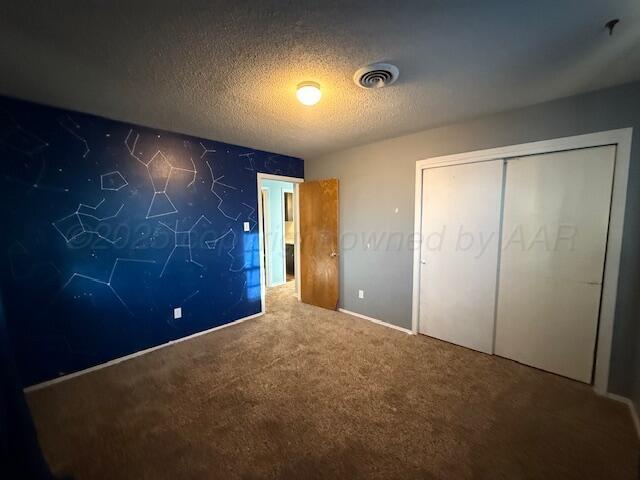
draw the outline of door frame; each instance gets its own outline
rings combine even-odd
[[[270,229],[269,225],[270,215],[268,210],[264,211],[263,205],[267,204],[268,206],[270,192],[268,188],[262,187],[259,189],[260,195],[260,202],[261,200],[260,208],[263,212],[262,217],[258,217],[259,219],[262,218],[261,226],[263,230],[263,235],[266,235],[268,239],[270,233]],[[269,253],[269,248],[265,241],[263,248],[260,252],[262,261],[264,261]],[[264,267],[264,273],[265,285],[266,287],[269,274],[269,269],[267,264],[265,262]]]
[[[262,180],[273,180],[293,183],[294,187],[294,224],[295,234],[294,257],[295,295],[299,302],[300,299],[300,288],[299,271],[300,253],[299,249],[300,239],[299,216],[299,184],[304,182],[304,178],[291,177],[257,172],[257,186],[258,192],[261,192],[262,186]],[[263,215],[262,202],[258,201],[258,208],[259,242],[260,274],[261,313],[266,313],[266,280],[264,259],[265,251],[265,245],[263,227]]]
[[[283,260],[284,282],[282,283],[287,283],[287,273],[286,269],[287,265],[287,260],[286,253],[287,255],[286,230],[285,226],[286,224],[286,193],[292,193],[292,199],[295,203],[295,198],[296,196],[295,191],[296,187],[294,183],[294,192],[290,192],[283,190],[281,191],[282,211],[283,227],[282,244]],[[296,279],[296,263],[295,256],[296,252],[297,238],[294,239],[294,283]],[[295,205],[294,208],[294,237],[296,236],[296,224]]]
[[[614,173],[604,273],[597,333],[593,387],[598,394],[608,394],[608,388],[611,352],[623,232],[633,128],[619,129],[488,149],[428,158],[416,162],[415,189],[415,208],[414,229],[415,239],[419,241],[422,237],[422,199],[423,171],[430,168],[512,158],[517,157],[609,145],[616,145]],[[412,331],[418,334],[420,282],[421,243],[414,249],[413,268],[412,314]]]

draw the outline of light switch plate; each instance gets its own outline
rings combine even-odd
[[[363,299],[364,297],[364,291],[362,290],[358,290],[358,297],[359,299]]]
[[[244,231],[246,232],[250,231],[250,223],[248,222],[244,222],[243,225]]]
[[[182,318],[182,311],[181,307],[176,307],[178,308],[174,308],[174,319],[178,319]]]

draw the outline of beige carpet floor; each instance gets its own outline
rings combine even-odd
[[[290,284],[269,291],[268,314],[29,394],[28,398],[47,458],[56,472],[73,474],[77,479],[462,479],[637,479],[637,440],[627,406],[595,395],[588,386],[496,357],[482,354],[422,336],[412,336],[354,317],[297,303]]]

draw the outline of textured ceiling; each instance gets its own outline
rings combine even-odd
[[[109,1],[0,1],[0,93],[164,129],[306,158],[378,140],[485,114],[640,79],[640,2],[636,0],[546,0],[379,2],[305,1]],[[356,68],[375,61],[389,61],[400,66],[400,80],[390,87],[376,91],[362,90],[351,81]],[[324,95],[316,107],[304,107],[295,100],[295,85],[307,79],[321,83]],[[622,19],[611,38],[602,26],[614,16]]]

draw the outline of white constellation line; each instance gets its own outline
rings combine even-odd
[[[65,115],[65,116],[58,120],[59,125],[77,139],[83,143],[85,147],[85,151],[82,158],[86,158],[90,150],[88,143],[85,138],[78,134],[74,129],[79,129],[80,125],[75,122],[69,115]],[[66,118],[66,121],[71,123],[71,126],[63,124]]]
[[[229,235],[232,235],[233,239],[231,248],[226,252],[228,256],[232,259],[231,265],[230,265],[228,270],[232,272],[239,272],[244,270],[248,265],[245,259],[243,266],[238,269],[234,269],[232,265],[236,262],[236,258],[231,252],[236,248],[236,242],[237,238],[235,233],[231,227],[226,232],[215,239],[206,241],[205,242],[208,248],[212,250],[216,248],[218,242]]]
[[[112,219],[118,216],[125,204],[121,204],[121,205],[114,214],[101,217],[88,213],[82,212],[83,208],[89,209],[95,212],[105,201],[104,197],[97,205],[93,206],[81,203],[78,206],[74,212],[51,223],[54,227],[66,241],[67,244],[76,238],[86,233],[97,235],[100,238],[112,244],[117,243],[122,237],[113,240],[106,237],[101,234],[95,229],[88,228],[82,220],[83,217],[88,217],[100,222]],[[75,216],[76,219],[82,230],[69,238],[58,226],[57,224]]]
[[[121,173],[120,171],[117,170],[100,175],[101,185],[101,189],[103,190],[118,191],[128,185],[127,181]],[[118,187],[105,187],[105,183],[104,181],[106,177],[112,177],[115,176],[119,176],[122,182]]]
[[[178,210],[169,196],[166,192],[172,175],[174,171],[188,172],[192,174],[191,181],[187,184],[185,188],[191,187],[195,182],[197,174],[197,169],[192,158],[188,158],[193,168],[191,169],[174,166],[171,161],[161,150],[157,150],[155,154],[146,162],[141,159],[136,153],[135,150],[140,137],[139,133],[135,132],[135,136],[131,144],[131,139],[134,134],[133,129],[130,129],[124,141],[124,143],[130,155],[146,168],[149,177],[154,190],[154,192],[146,214],[146,219],[155,218],[178,213]],[[151,171],[152,163],[162,161],[169,166],[168,171],[164,177],[164,183],[160,183],[156,184],[156,180],[162,180],[162,178],[155,179]],[[159,198],[164,198],[172,208],[161,211],[152,215],[152,211],[159,201]]]
[[[209,153],[214,153],[217,151],[214,149],[209,149],[201,142],[200,141],[200,145],[203,149],[203,153],[202,153],[200,158],[202,159],[203,157]]]
[[[193,259],[192,252],[192,243],[191,234],[194,228],[203,220],[210,224],[212,223],[205,215],[201,215],[194,223],[190,229],[186,230],[178,230],[178,220],[176,220],[176,225],[174,229],[162,221],[158,223],[174,233],[174,246],[166,260],[159,276],[162,277],[170,260],[172,257],[176,249],[181,247],[188,248],[189,256],[188,261],[197,265],[201,268],[205,266],[201,264]],[[187,242],[184,242],[184,238],[180,237],[181,235],[186,236]]]
[[[189,300],[194,297],[201,292],[199,291],[201,290],[196,290],[196,291],[187,296],[181,303],[182,304],[184,304]]]
[[[253,229],[257,224],[258,223],[256,218],[252,218],[252,215],[254,215],[256,209],[254,208],[250,205],[244,202],[242,202],[242,206],[243,205],[251,210],[251,211],[247,216],[247,218],[253,222],[253,224],[250,229],[252,231]]]
[[[62,291],[66,289],[71,282],[76,278],[82,278],[108,287],[125,308],[130,315],[134,316],[130,309],[112,285],[113,276],[117,267],[120,262],[143,263],[157,263],[153,260],[128,259],[126,258],[116,258],[113,265],[107,281],[80,273],[74,272],[67,281],[61,288],[56,296],[58,296]]]
[[[253,155],[254,155],[254,152],[250,152],[248,153],[240,154],[237,156],[242,157],[243,157],[248,160],[249,164],[249,167],[244,166],[244,170],[255,171],[255,167]]]
[[[237,221],[241,214],[239,214],[235,217],[228,215],[221,207],[223,203],[223,198],[215,191],[214,186],[218,185],[235,190],[237,190],[237,188],[227,184],[220,181],[225,175],[218,176],[220,177],[215,177],[212,167],[207,160],[205,162],[211,174],[212,180],[211,191],[213,195],[217,197],[218,201],[217,208],[225,217],[235,221]]]

